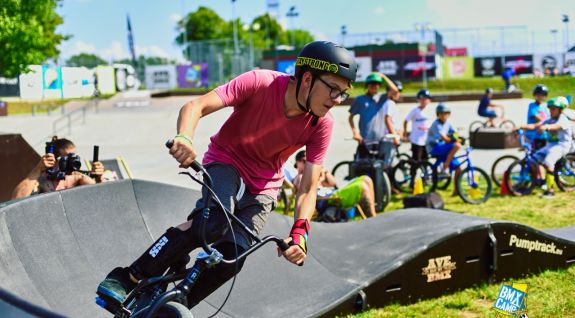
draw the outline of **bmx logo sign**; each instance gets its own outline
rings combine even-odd
[[[422,275],[427,276],[427,282],[432,282],[451,278],[451,272],[456,269],[456,262],[451,262],[451,256],[445,256],[441,257],[429,259],[427,267],[422,268]]]
[[[168,241],[169,240],[165,237],[167,236],[162,236],[151,249],[149,252],[150,255],[155,258],[162,248]]]
[[[527,317],[526,312],[526,302],[528,294],[527,292],[528,286],[527,284],[518,283],[514,283],[511,285],[502,285],[502,286],[492,309],[497,312],[496,317],[504,316],[519,317]]]

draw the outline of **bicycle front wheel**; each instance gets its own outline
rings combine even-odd
[[[384,170],[383,175],[383,204],[382,211],[386,209],[384,208],[390,203],[391,199],[391,186],[392,186],[389,178],[386,172]]]
[[[392,181],[396,188],[402,192],[408,193],[413,186],[411,174],[412,164],[411,160],[400,160],[392,169]]]
[[[556,183],[559,189],[563,191],[569,192],[575,190],[575,153],[568,154],[557,163],[555,167],[554,175]]]
[[[506,155],[497,159],[493,164],[491,168],[491,177],[496,186],[500,187],[505,172],[513,162],[519,160],[519,158],[513,155]]]
[[[456,186],[459,196],[466,202],[472,204],[480,204],[486,202],[490,197],[492,193],[492,185],[488,174],[483,170],[476,167],[473,169],[466,167],[458,176],[456,182]]]
[[[536,186],[537,175],[537,171],[532,168],[529,163],[524,160],[517,160],[511,164],[507,170],[505,182],[506,182],[509,190],[514,196],[521,196],[530,194]]]
[[[335,165],[331,172],[334,177],[335,177],[337,185],[341,186],[345,183],[351,179],[350,176],[350,170],[352,162],[353,161],[342,161]]]
[[[449,186],[451,182],[452,177],[452,173],[446,174],[442,174],[440,173],[442,169],[442,164],[440,164],[434,169],[433,170],[433,182],[434,186],[433,190],[438,189],[442,190],[446,190]]]
[[[175,302],[168,302],[160,308],[154,316],[156,318],[193,318],[193,314],[191,312],[187,307],[182,304]]]

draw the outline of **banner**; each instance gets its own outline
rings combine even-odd
[[[43,97],[43,85],[42,70],[42,66],[38,65],[32,65],[28,67],[30,72],[19,75],[20,89],[20,98],[27,100],[41,100]]]
[[[575,52],[567,52],[565,55],[565,63],[564,67],[571,75],[575,76]]]
[[[0,77],[0,97],[18,96],[20,95],[19,82],[18,78],[8,78]]]
[[[456,79],[473,78],[474,72],[473,62],[473,58],[469,57],[444,57],[443,70],[443,77],[446,79]]]
[[[425,68],[426,74],[428,79],[436,77],[436,69],[435,56],[425,56],[425,63],[422,58],[417,56],[412,57],[406,57],[405,62],[403,68],[403,72],[404,78],[411,79],[418,79],[422,77],[422,73]]]
[[[358,64],[358,69],[356,79],[357,82],[361,82],[365,81],[365,79],[372,71],[373,73],[372,64],[372,58],[370,57],[356,57],[356,60]]]
[[[116,94],[115,73],[114,68],[110,66],[98,66],[96,69],[96,74],[97,86],[99,93],[103,95],[108,94]]]
[[[60,67],[55,67],[48,65],[42,65],[43,90],[43,99],[57,99],[62,98],[62,75]]]
[[[177,75],[177,79],[178,87],[184,88],[199,87],[207,87],[209,83],[208,80],[208,63],[199,63],[201,64],[181,65],[176,65]]]
[[[285,73],[289,75],[294,75],[295,71],[295,60],[278,60],[276,64],[276,69],[277,71]]]
[[[474,75],[477,77],[493,76],[497,76],[502,74],[502,64],[501,57],[482,57],[474,59]]]
[[[533,61],[534,73],[541,73],[547,75],[551,75],[556,69],[560,73],[563,69],[563,57],[559,54],[539,54],[533,56]]]
[[[512,56],[504,56],[504,69],[509,67],[515,71],[516,75],[527,74],[533,74],[533,55],[514,55]]]
[[[401,75],[401,63],[399,59],[387,58],[373,58],[372,62],[373,70],[377,71],[391,77],[396,78]]]
[[[152,66],[146,66],[145,72],[146,84],[146,89],[171,89],[177,87],[177,82],[176,65],[154,65]]]
[[[93,81],[94,75],[94,71],[90,70],[85,67],[62,67],[62,86],[63,98],[70,98],[89,97],[93,95],[94,91],[94,85]]]

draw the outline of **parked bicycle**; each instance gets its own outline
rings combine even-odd
[[[502,183],[504,174],[512,163],[520,159],[514,155],[505,155],[498,158],[493,164],[491,168],[491,178],[496,186],[500,187]]]

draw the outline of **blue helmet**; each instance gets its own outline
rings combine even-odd
[[[420,89],[416,96],[417,98],[418,99],[427,98],[431,99],[431,95],[429,91],[430,90],[424,89]]]
[[[443,113],[451,113],[451,109],[446,105],[441,103],[437,105],[436,110],[436,114]]]

